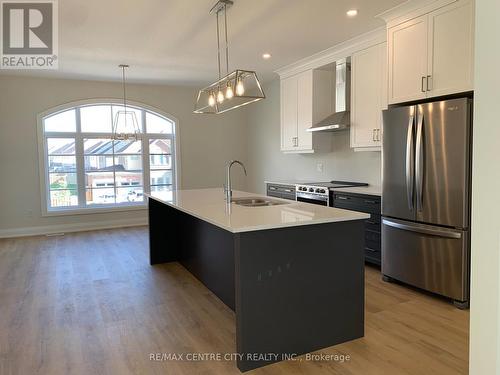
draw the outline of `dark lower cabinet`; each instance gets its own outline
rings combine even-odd
[[[295,185],[277,184],[272,183],[268,183],[266,184],[267,196],[268,196],[286,199],[292,200],[296,200],[296,196]]]
[[[364,249],[365,255],[365,261],[373,264],[380,265],[381,263],[381,197],[377,196],[367,195],[355,193],[351,193],[334,191],[332,194],[333,207],[368,213],[372,216],[365,221],[365,245]]]

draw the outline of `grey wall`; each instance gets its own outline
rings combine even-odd
[[[354,152],[349,146],[349,131],[336,133],[332,137],[333,151],[329,153],[317,154],[283,154],[280,150],[280,90],[279,79],[264,86],[267,99],[251,105],[245,109],[247,117],[248,157],[248,165],[249,177],[247,185],[250,191],[259,192],[264,192],[264,179],[308,179],[320,181],[334,179],[367,182],[373,185],[381,186],[381,152]],[[317,172],[317,163],[323,163],[323,173]]]
[[[118,220],[134,217],[145,219],[146,211],[136,211],[90,215],[79,215],[59,217],[42,217],[39,185],[36,120],[37,114],[55,106],[72,101],[93,98],[120,98],[122,94],[120,83],[22,77],[0,75],[0,231],[5,229]],[[224,175],[224,165],[227,160],[234,158],[246,161],[247,151],[245,120],[243,111],[234,111],[219,116],[197,115],[192,113],[197,90],[190,88],[148,85],[128,85],[128,96],[131,100],[144,103],[171,114],[179,120],[180,127],[182,184],[183,188],[190,188],[222,186]],[[245,188],[245,181],[241,173],[234,173],[236,187]]]

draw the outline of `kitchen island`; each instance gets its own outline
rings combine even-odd
[[[235,312],[237,365],[242,372],[278,361],[361,337],[364,333],[364,283],[363,222],[369,215],[358,212],[272,198],[275,205],[252,207],[225,203],[222,189],[174,190],[172,199],[154,194],[149,194],[150,265],[168,262],[179,262]],[[269,199],[255,194],[235,191],[233,199],[247,197]]]

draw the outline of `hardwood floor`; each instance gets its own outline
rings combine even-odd
[[[179,264],[167,264],[151,267],[148,263],[148,235],[146,227],[71,234],[59,237],[34,237],[0,240],[0,374],[205,374],[239,374],[234,361],[150,361],[150,353],[232,353],[235,349],[235,325],[233,312],[229,309]],[[314,353],[349,355],[349,361],[306,361],[305,355],[294,361],[277,363],[248,373],[253,374],[353,374],[367,375],[466,374],[468,365],[468,312],[455,309],[450,303],[399,285],[381,282],[378,269],[366,267],[366,329],[364,338],[319,351]]]

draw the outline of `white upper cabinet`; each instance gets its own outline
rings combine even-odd
[[[388,48],[389,70],[388,74],[389,80],[389,102],[394,103],[422,99],[426,97],[425,84],[425,78],[427,75],[427,16],[423,16],[406,22],[397,26],[393,27],[388,30]]]
[[[474,11],[473,0],[459,0],[431,12],[394,26],[388,27],[388,98],[390,104],[422,99],[473,90],[473,59]]]
[[[382,124],[382,110],[387,107],[387,43],[382,43],[352,54],[351,62],[351,114],[350,141],[351,147],[358,151],[375,151],[380,150],[382,135],[381,136]]]
[[[296,125],[292,125],[297,123],[297,98],[298,94],[297,83],[297,79],[287,79],[281,81],[281,150],[293,150],[295,147],[297,132]]]
[[[306,131],[314,124],[332,113],[334,109],[332,97],[333,83],[333,71],[323,70],[317,70],[308,70],[286,78],[281,80],[281,151],[285,152],[302,153],[312,153],[316,151],[327,151],[331,144],[331,138],[325,133],[319,134]]]
[[[448,6],[437,10],[429,14],[429,37],[428,42],[430,51],[428,60],[429,92],[432,96],[437,96],[473,90],[473,75],[474,47],[473,43],[474,33],[474,9],[472,1],[459,1]]]

